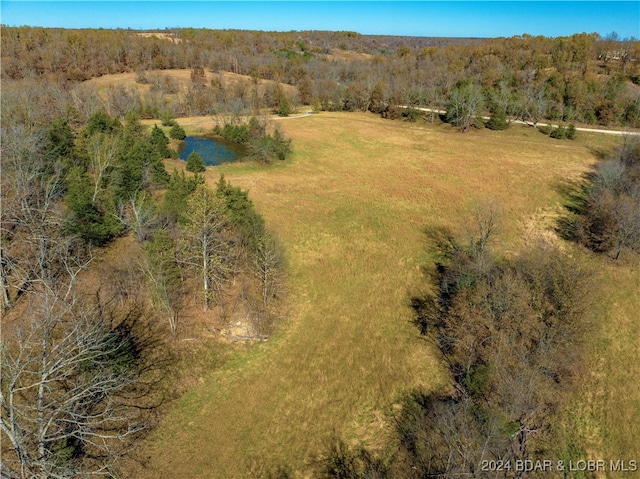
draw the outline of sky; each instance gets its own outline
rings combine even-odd
[[[177,1],[173,0],[119,1],[0,1],[0,24],[11,26],[29,25],[34,26],[72,28],[109,28],[160,29],[176,27],[278,31],[305,30],[344,30],[367,34],[443,37],[507,37],[524,34],[550,36],[563,36],[578,33],[598,33],[603,36],[616,32],[620,38],[640,38],[640,1],[380,1]]]

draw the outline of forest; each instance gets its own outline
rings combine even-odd
[[[256,109],[275,106],[284,101],[281,88],[257,96],[251,84],[259,80],[273,80],[296,88],[285,100],[294,104],[313,105],[317,110],[380,111],[399,105],[424,106],[445,109],[462,85],[473,95],[478,111],[489,111],[537,123],[541,119],[611,126],[640,126],[640,42],[633,39],[620,39],[614,32],[606,37],[584,33],[555,38],[524,36],[492,39],[461,39],[371,36],[348,32],[270,32],[193,29],[177,29],[142,34],[124,30],[65,30],[4,26],[2,36],[2,75],[5,91],[18,84],[22,90],[34,82],[46,80],[51,104],[61,104],[64,94],[71,95],[74,108],[85,115],[92,109],[92,92],[80,87],[82,80],[123,72],[137,72],[141,81],[154,81],[153,92],[143,97],[130,89],[115,86],[108,93],[105,106],[111,115],[121,117],[134,105],[142,117],[157,117],[160,110],[170,108],[176,116],[204,115],[219,111],[222,103],[233,104],[235,108]],[[159,74],[147,79],[146,71],[205,67],[214,72],[225,71],[248,76],[253,80],[237,85],[230,91],[217,81],[207,85],[192,85],[177,104],[166,105],[166,95],[176,91],[177,86]]]
[[[370,115],[391,128],[450,124],[456,143],[476,132],[510,129],[513,120],[559,123],[558,129],[537,129],[533,142],[576,137],[575,124],[623,129],[640,128],[640,41],[584,33],[556,38],[521,36],[510,38],[478,39],[371,36],[348,32],[274,32],[180,29],[145,32],[126,30],[73,30],[2,26],[0,290],[2,307],[1,383],[2,475],[10,478],[110,476],[130,478],[140,450],[175,404],[188,397],[204,366],[246,353],[231,346],[187,346],[198,334],[253,347],[279,338],[302,293],[289,297],[289,284],[302,276],[287,260],[298,246],[280,239],[287,225],[275,232],[246,188],[235,184],[239,171],[276,176],[309,153],[305,135],[301,147],[270,117],[284,118],[300,110],[341,115]],[[437,359],[445,387],[393,389],[395,407],[384,438],[374,448],[336,432],[305,470],[317,478],[536,477],[511,469],[498,474],[480,467],[488,459],[510,462],[568,457],[557,419],[574,398],[589,357],[588,333],[595,329],[591,312],[598,290],[593,261],[625,268],[636,263],[640,249],[640,143],[627,136],[621,146],[598,150],[599,159],[580,180],[563,186],[564,207],[552,230],[577,253],[543,242],[507,252],[496,246],[503,217],[495,204],[477,206],[463,228],[427,228],[433,263],[416,265],[420,289],[405,303],[414,336],[427,344]],[[182,167],[175,148],[185,136],[186,117],[209,117],[217,124],[210,133],[243,146],[248,154],[232,180],[193,154]],[[255,477],[303,477],[281,457],[248,467]],[[115,83],[99,88],[89,80],[133,72],[136,86]],[[300,184],[274,181],[268,192],[298,191]],[[189,80],[180,84],[169,72],[189,70]],[[352,215],[343,204],[323,218]],[[315,259],[304,264],[310,269],[326,265],[326,259]],[[317,132],[329,144],[342,133]],[[442,110],[445,114],[424,113],[412,107]],[[357,262],[348,251],[343,262]],[[408,293],[405,283],[391,286]]]

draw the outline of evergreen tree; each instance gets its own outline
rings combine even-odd
[[[177,124],[173,118],[173,114],[171,110],[161,110],[159,113],[159,117],[161,120],[163,126],[174,126]]]
[[[193,150],[188,157],[186,163],[186,170],[190,172],[196,173],[200,173],[206,171],[206,166],[204,162],[200,156]]]
[[[224,179],[224,175],[221,175],[216,187],[216,195],[224,200],[227,216],[229,221],[238,235],[240,240],[250,251],[254,251],[265,233],[265,226],[264,221],[260,214],[255,210],[252,200],[249,198],[248,191],[232,185]]]
[[[168,148],[169,140],[161,129],[155,124],[151,132],[151,137],[150,141],[151,143],[162,158],[168,158],[172,156],[170,149]]]
[[[558,127],[553,130],[550,134],[550,137],[556,139],[565,139],[566,137],[566,129],[564,125],[559,125]]]
[[[125,117],[125,134],[134,136],[139,137],[143,135],[144,129],[140,121],[140,116],[136,111],[132,111],[127,113]]]
[[[112,180],[114,184],[116,197],[127,201],[141,189],[149,189],[153,187],[165,187],[169,181],[169,175],[164,166],[161,155],[147,137],[135,137],[128,135],[122,139],[118,168],[114,170]]]
[[[119,120],[110,116],[106,112],[98,111],[89,118],[87,124],[87,135],[90,136],[97,132],[109,134],[115,133],[121,130],[122,126]]]
[[[291,140],[285,138],[277,128],[276,128],[273,135],[273,139],[274,151],[275,155],[278,160],[284,161],[291,151]]]
[[[52,121],[47,130],[45,140],[45,144],[43,149],[45,158],[47,161],[47,165],[50,169],[56,162],[61,161],[66,164],[70,164],[76,155],[76,151],[74,142],[75,138],[74,133],[65,119],[59,118]]]
[[[176,122],[170,130],[169,134],[170,138],[179,140],[183,140],[186,136],[185,130],[179,125]]]
[[[280,99],[277,112],[279,116],[284,117],[288,117],[291,112],[291,105],[287,96],[283,94]]]
[[[291,151],[291,140],[284,137],[277,128],[272,135],[266,134],[261,137],[250,140],[249,145],[250,158],[265,164],[277,160],[284,161]]]
[[[171,221],[175,223],[185,212],[187,208],[187,201],[190,195],[194,193],[197,187],[205,181],[201,176],[197,174],[192,177],[187,178],[183,171],[179,172],[175,170],[170,177],[164,197],[162,202],[161,211]]]
[[[508,129],[509,125],[505,111],[502,108],[495,107],[490,118],[486,124],[486,127],[492,130],[503,130]]]
[[[92,201],[92,182],[82,167],[72,167],[67,178],[67,193],[65,198],[69,213],[65,229],[68,234],[76,235],[86,242],[90,244],[101,246],[108,242],[113,234],[105,220],[104,215]]]

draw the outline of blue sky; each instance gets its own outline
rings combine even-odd
[[[0,1],[0,22],[10,26],[24,25],[73,28],[114,28],[155,29],[169,27],[188,27],[222,29],[248,29],[276,31],[303,30],[347,30],[367,34],[427,36],[486,37],[511,36],[523,34],[555,36],[597,32],[603,36],[615,31],[623,38],[631,37],[640,38],[640,1],[634,1],[354,1],[260,1],[128,1]]]

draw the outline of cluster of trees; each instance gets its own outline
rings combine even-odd
[[[435,341],[448,367],[453,381],[451,390],[445,393],[418,393],[408,399],[397,421],[401,457],[420,478],[435,474],[447,477],[468,473],[479,477],[495,477],[496,471],[481,468],[484,460],[500,460],[513,465],[520,461],[554,457],[565,460],[568,453],[555,436],[558,414],[565,403],[581,370],[584,352],[583,344],[588,325],[585,315],[593,287],[590,274],[576,261],[546,244],[530,248],[514,259],[499,259],[490,251],[489,244],[497,226],[492,211],[487,214],[476,214],[474,232],[464,244],[448,238],[444,262],[438,265],[433,284],[435,293],[414,299],[415,321],[423,334]],[[518,471],[502,471],[505,478]]]
[[[326,452],[321,462],[318,477],[334,478],[451,477],[523,477],[526,473],[515,465],[542,459],[569,460],[571,451],[558,437],[558,416],[571,393],[584,361],[584,341],[589,327],[585,316],[593,286],[590,273],[574,259],[546,244],[535,246],[512,258],[500,258],[492,252],[490,246],[497,229],[496,209],[477,210],[465,241],[458,240],[447,232],[434,233],[441,259],[429,281],[429,293],[412,299],[416,325],[422,334],[436,345],[449,372],[450,386],[436,392],[416,391],[405,398],[400,412],[395,415],[395,437],[381,454],[374,454],[362,447],[350,447],[338,439]],[[487,464],[503,464],[500,469]]]
[[[79,31],[21,27],[5,28],[2,36],[3,80],[45,79],[73,89],[69,84],[108,73],[138,71],[140,81],[152,83],[154,92],[143,99],[134,89],[114,87],[108,92],[111,115],[120,116],[123,105],[137,105],[142,116],[152,115],[160,109],[172,108],[184,115],[206,114],[223,109],[244,108],[248,110],[269,107],[286,116],[292,105],[302,103],[326,110],[377,111],[396,105],[420,105],[443,109],[459,94],[481,92],[491,110],[498,109],[510,117],[520,117],[536,123],[541,119],[633,126],[640,126],[640,41],[585,33],[555,38],[524,36],[494,39],[446,39],[368,36],[347,32],[265,32],[180,29],[160,32],[158,37],[142,36],[133,31],[85,30]],[[207,85],[202,75],[192,75],[192,86],[181,96],[179,105],[168,105],[166,95],[179,90],[167,77],[147,72],[169,68],[192,68],[201,74],[206,67],[214,72],[226,71],[248,75],[252,80],[226,87],[216,80]],[[268,92],[258,94],[258,78],[282,82],[296,87],[297,95],[286,95],[274,82]],[[475,92],[462,92],[456,85],[465,80]],[[341,54],[344,48],[359,54],[347,57]]]
[[[119,460],[153,424],[154,409],[164,401],[163,382],[172,364],[170,338],[179,332],[181,314],[194,303],[208,310],[227,302],[244,302],[256,334],[266,334],[278,308],[274,299],[282,294],[283,256],[279,242],[269,233],[246,192],[221,178],[215,189],[208,188],[199,173],[167,172],[162,160],[173,155],[163,131],[157,125],[147,131],[134,111],[126,115],[125,123],[98,109],[85,118],[72,109],[52,118],[62,105],[41,109],[42,94],[31,97],[15,91],[2,99],[2,213],[0,227],[0,290],[2,294],[3,334],[1,347],[0,418],[3,475],[14,478],[41,477],[75,477],[94,474],[113,474]],[[105,253],[112,246],[118,250],[125,267],[110,264]],[[128,235],[131,241],[114,241]],[[214,311],[212,321],[221,316]]]
[[[223,121],[224,126],[217,125],[214,129],[214,132],[224,138],[246,146],[248,149],[248,157],[266,164],[278,160],[282,161],[286,159],[291,151],[291,140],[284,137],[278,128],[274,128],[273,133],[267,132],[267,122],[263,119],[252,116],[248,122],[227,121]]]
[[[479,128],[488,128],[494,130],[503,130],[508,128],[512,121],[517,120],[530,121],[535,127],[540,119],[545,118],[545,110],[546,101],[543,96],[528,98],[518,98],[507,93],[499,94],[491,90],[483,90],[476,84],[468,80],[460,80],[452,89],[445,107],[446,111],[443,116],[443,120],[458,127],[464,132],[472,127]],[[556,139],[576,139],[576,128],[572,122],[567,125],[560,125],[556,127],[548,126],[540,127],[540,131]],[[401,115],[407,117],[410,121],[414,121],[418,112],[412,107],[406,110],[395,111],[395,116]],[[490,112],[490,117],[485,121],[484,116]],[[385,115],[389,116],[388,109]],[[433,122],[433,112],[431,118]]]
[[[564,233],[593,250],[598,252],[611,254],[617,260],[623,252],[640,253],[640,142],[637,138],[627,137],[621,147],[608,158],[598,163],[576,198],[571,210],[578,215],[573,219],[568,221],[568,229],[565,224],[562,229]]]
[[[176,244],[195,234],[189,227],[213,228],[203,233],[202,245],[193,245],[194,254],[204,254],[202,277],[206,307],[214,289],[211,282],[220,284],[224,270],[231,270],[236,256],[258,254],[257,244],[265,239],[264,223],[255,211],[246,191],[233,187],[222,180],[215,192],[208,190],[199,174],[205,165],[194,156],[186,166],[195,174],[187,178],[183,172],[168,173],[161,160],[174,154],[168,147],[168,139],[156,125],[147,134],[135,114],[129,114],[125,124],[103,112],[96,112],[85,125],[74,131],[66,119],[56,119],[45,129],[39,130],[40,138],[25,136],[23,125],[8,125],[4,139],[3,171],[2,280],[4,307],[9,308],[32,284],[34,271],[40,266],[29,264],[31,257],[36,264],[51,246],[52,235],[74,239],[88,247],[106,245],[116,237],[131,233],[141,242],[153,241],[158,230],[168,232]],[[253,140],[273,139],[262,126]],[[213,273],[211,259],[216,253],[221,257],[217,261],[220,271]],[[265,146],[266,162],[278,153]],[[246,253],[232,252],[234,245],[252,249]],[[288,148],[289,143],[276,133],[276,138]],[[194,261],[183,257],[180,262],[193,265]],[[33,248],[25,248],[25,239],[34,244]],[[217,247],[210,244],[219,235]],[[158,193],[162,193],[162,201],[157,201]],[[203,218],[194,218],[194,214],[202,214]],[[167,238],[161,235],[160,244]]]
[[[277,241],[265,228],[263,219],[255,210],[247,192],[230,184],[221,176],[215,190],[208,188],[197,174],[187,179],[183,173],[174,173],[161,207],[173,221],[167,227],[159,229],[147,246],[148,274],[169,320],[173,333],[176,329],[178,312],[184,300],[181,293],[186,281],[181,280],[185,275],[189,277],[186,284],[200,291],[197,300],[205,311],[222,301],[221,296],[231,280],[243,284],[242,291],[255,320],[255,334],[267,333],[268,321],[272,318],[271,301],[282,293],[283,258],[282,249]]]
[[[127,301],[117,302],[104,291],[110,284],[91,284],[85,277],[96,248],[122,232],[124,217],[117,212],[118,201],[130,200],[131,193],[164,181],[163,169],[151,136],[135,131],[133,122],[126,127],[106,115],[94,115],[89,122],[74,132],[66,119],[57,119],[48,124],[7,122],[16,117],[11,110],[2,119],[2,218],[0,234],[0,287],[2,291],[3,335],[1,348],[0,403],[0,427],[3,433],[2,468],[7,477],[71,477],[83,474],[106,474],[152,424],[154,408],[163,400],[159,387],[166,375],[169,358],[156,329],[157,321],[152,309],[132,292]],[[124,141],[130,149],[119,148]]]

